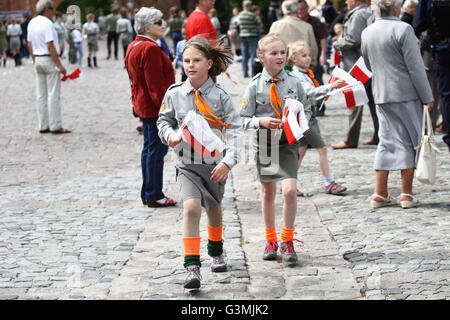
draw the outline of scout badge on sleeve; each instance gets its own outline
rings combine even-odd
[[[287,97],[283,111],[283,129],[286,135],[288,142],[290,145],[301,139],[307,132],[309,129],[308,121],[305,115],[304,110],[303,104],[297,100],[295,100]]]
[[[218,156],[225,148],[225,144],[211,129],[207,121],[200,115],[194,111],[190,111],[184,119],[177,134],[188,144],[189,144],[197,154],[204,158]]]

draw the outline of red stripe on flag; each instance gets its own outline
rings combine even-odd
[[[363,83],[363,84],[367,82],[370,78],[356,65],[350,70],[350,74]]]
[[[348,108],[352,108],[356,107],[355,96],[354,98],[353,90],[351,89],[346,89],[348,90],[344,90],[343,92],[346,102],[346,107]]]
[[[209,157],[215,157],[218,155],[218,151],[214,150],[213,152],[209,152],[196,138],[192,135],[187,126],[183,128],[182,132],[186,140],[193,150],[200,156],[204,158]]]
[[[287,119],[283,126],[283,129],[286,135],[288,142],[289,146],[290,145],[294,144],[297,140],[293,133],[291,128],[290,127],[289,120],[288,122]],[[290,111],[286,112],[286,119],[289,113],[289,112]]]

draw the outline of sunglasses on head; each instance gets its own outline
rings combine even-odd
[[[157,21],[153,23],[160,26],[164,23],[163,22],[162,20],[157,20],[159,21]]]

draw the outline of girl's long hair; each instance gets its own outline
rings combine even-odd
[[[215,41],[212,41],[201,36],[197,35],[186,42],[186,45],[183,52],[189,47],[193,47],[197,49],[202,52],[207,59],[211,59],[213,62],[212,66],[209,70],[209,76],[215,77],[226,71],[233,62],[233,54],[231,48],[220,45],[222,39],[219,40],[219,45],[216,45]]]

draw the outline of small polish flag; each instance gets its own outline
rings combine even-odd
[[[369,100],[364,86],[363,84],[357,84],[343,91],[344,97],[345,97],[346,105],[347,108],[353,108],[359,106],[365,105]]]
[[[218,156],[225,148],[225,144],[211,129],[207,121],[201,116],[194,111],[190,111],[184,119],[179,132],[186,143],[189,144],[196,153],[203,158]]]
[[[67,75],[66,75],[60,80],[64,82],[65,81],[68,79],[73,79],[71,80],[78,78],[79,78],[81,72],[79,68],[75,69],[71,74]]]
[[[373,75],[371,71],[369,71],[365,64],[363,57],[360,57],[351,69],[350,69],[349,73],[354,77],[364,84],[365,83],[369,80],[372,76]]]
[[[308,121],[305,116],[303,104],[296,100],[288,98],[285,103],[283,111],[284,112],[283,119],[283,129],[286,135],[288,142],[290,145],[301,139],[307,132],[309,129]]]
[[[338,50],[336,50],[333,48],[331,53],[330,58],[328,61],[330,66],[332,67],[334,66],[338,66],[340,63],[340,54]]]
[[[358,81],[352,76],[348,73],[346,72],[342,69],[338,67],[335,67],[329,79],[328,83],[333,83],[339,79],[341,79],[345,81],[344,85],[343,86],[356,84]]]

